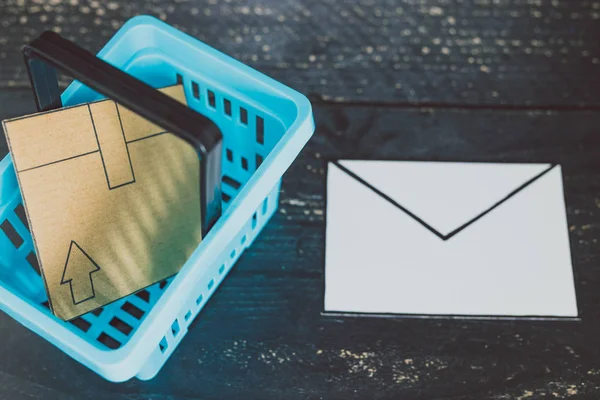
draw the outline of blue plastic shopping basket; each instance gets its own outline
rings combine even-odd
[[[106,379],[117,382],[136,377],[145,381],[154,377],[185,335],[189,326],[244,250],[251,244],[277,208],[281,177],[315,131],[310,103],[304,96],[152,17],[142,16],[129,20],[98,54],[100,58],[154,87],[164,87],[179,82],[183,83],[189,107],[206,116],[216,123],[223,133],[223,214],[176,276],[69,322],[58,319],[49,310],[42,280],[34,269],[36,263],[31,236],[27,227],[16,178],[9,155],[0,162],[0,308],[15,319]],[[62,103],[67,106],[97,100],[100,95],[75,81],[62,95]]]

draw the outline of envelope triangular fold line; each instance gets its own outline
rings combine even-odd
[[[376,161],[364,160],[343,160],[338,163],[401,205],[443,235],[447,235],[481,214],[529,181],[550,168],[551,164],[483,163],[449,162]]]

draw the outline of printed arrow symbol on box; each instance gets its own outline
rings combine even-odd
[[[92,275],[101,269],[92,259],[75,241],[71,241],[69,251],[62,276],[61,285],[66,284],[70,284],[71,293],[74,304],[79,304],[95,297],[95,294]]]

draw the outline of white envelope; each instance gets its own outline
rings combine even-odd
[[[479,316],[577,317],[577,306],[560,165],[532,164],[373,161],[339,161],[328,165],[325,288],[325,312],[356,313]]]

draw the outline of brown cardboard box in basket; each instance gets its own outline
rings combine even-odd
[[[201,240],[199,159],[195,149],[184,141],[142,118],[111,100],[105,100],[4,121],[4,131],[9,143],[51,308],[58,317],[68,320],[107,304],[175,274],[182,266]],[[179,85],[160,90],[186,104],[183,87]]]

